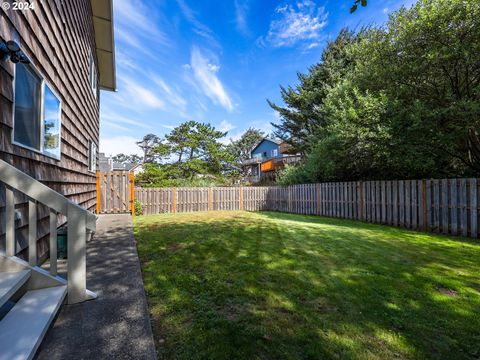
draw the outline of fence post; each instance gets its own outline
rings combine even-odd
[[[358,184],[359,188],[360,198],[360,220],[364,220],[364,199],[363,188],[363,184],[361,180]]]
[[[478,207],[477,200],[477,180],[478,179],[474,178],[470,180],[470,203],[471,229],[470,233],[471,237],[476,239],[478,236],[478,224],[477,205]]]
[[[96,213],[99,214],[100,214],[101,208],[101,188],[100,184],[101,180],[101,175],[100,171],[97,171],[96,174]]]
[[[321,184],[316,184],[317,206],[317,215],[320,215],[321,213]]]
[[[292,209],[292,196],[291,191],[292,193],[292,188],[290,184],[288,187],[288,206],[289,212],[293,212]]]
[[[133,172],[131,172],[129,174],[130,195],[130,208],[132,217],[136,216],[135,215],[135,202],[134,204],[135,198],[134,184],[135,182],[135,176]]]
[[[239,209],[242,210],[243,210],[243,186],[240,186],[239,191]]]
[[[427,205],[426,185],[426,181],[424,178],[422,181],[422,210],[423,208],[422,220],[423,230],[427,231],[427,210],[428,212]]]
[[[209,187],[208,190],[208,211],[212,211],[213,209],[213,191],[211,187]]]
[[[172,188],[172,213],[176,213],[177,211],[177,190],[176,188]]]

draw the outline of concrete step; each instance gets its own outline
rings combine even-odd
[[[23,296],[4,318],[0,322],[0,360],[19,360],[32,359],[44,336],[65,298],[67,290],[67,286],[58,286],[36,290],[27,291]]]
[[[22,270],[24,271],[12,272],[0,272],[0,308],[11,298],[30,277],[31,271],[29,270]]]

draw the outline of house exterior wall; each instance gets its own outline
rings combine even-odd
[[[0,61],[0,158],[6,161],[87,209],[94,210],[96,202],[96,174],[88,170],[88,153],[90,140],[96,144],[98,150],[99,136],[99,96],[98,85],[96,96],[92,91],[89,79],[89,62],[91,54],[96,59],[94,33],[90,0],[61,1],[57,0],[32,1],[36,9],[21,11],[0,9],[0,40],[15,40],[49,86],[61,99],[61,157],[59,161],[16,145],[12,144],[14,85],[15,65],[9,61]],[[17,253],[26,248],[28,231],[26,199],[16,196],[17,208],[22,217],[17,222]],[[40,257],[47,252],[46,239],[48,235],[48,211],[39,206],[38,239],[38,253]],[[0,244],[3,244],[5,227],[3,214],[0,214]],[[0,188],[0,212],[5,203],[4,191]]]
[[[251,157],[253,158],[257,156],[259,156],[265,159],[268,159],[274,157],[278,157],[282,155],[280,154],[279,149],[279,145],[274,142],[270,141],[271,140],[264,139],[251,153]],[[272,152],[273,150],[277,150],[277,154],[278,155],[274,156]]]

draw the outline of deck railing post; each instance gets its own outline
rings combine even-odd
[[[28,212],[29,216],[28,233],[29,240],[28,241],[29,246],[28,251],[29,264],[32,266],[37,266],[37,202],[33,199],[29,199]]]
[[[67,218],[68,216],[68,230],[67,234],[68,238],[67,250],[68,256],[68,303],[73,304],[85,301],[86,299],[86,242],[87,238],[86,217],[83,209],[74,204],[69,204]]]
[[[50,209],[50,265],[50,274],[56,277],[57,273],[57,214],[54,210]]]
[[[15,213],[14,192],[12,188],[8,186],[5,186],[5,190],[6,194],[5,193],[6,205],[5,211],[6,217],[6,256],[15,256]]]

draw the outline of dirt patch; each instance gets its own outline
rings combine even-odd
[[[330,304],[323,298],[318,298],[311,300],[307,301],[303,301],[304,304],[311,307],[315,309],[316,311],[326,313],[335,312],[339,311],[337,307]]]
[[[437,287],[437,290],[441,293],[448,296],[453,298],[458,296],[458,292],[456,290],[443,287]]]
[[[172,243],[174,244],[169,244],[167,247],[167,251],[172,252],[178,251],[184,247],[184,244],[180,243]]]

